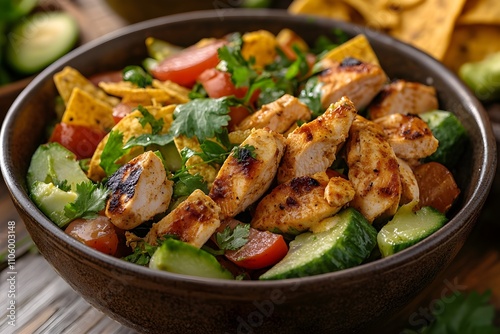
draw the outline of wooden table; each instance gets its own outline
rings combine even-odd
[[[0,333],[134,333],[134,331],[120,325],[92,307],[71,289],[68,284],[59,277],[41,255],[36,252],[19,216],[10,201],[3,179],[0,179],[0,254],[4,255],[7,247],[7,232],[8,222],[15,222],[17,244],[16,249],[15,273],[16,279],[16,328],[8,325],[7,295],[9,287],[7,279],[12,272],[5,261],[0,261]],[[492,291],[492,302],[497,310],[497,323],[500,315],[500,244],[497,239],[500,234],[500,222],[498,218],[497,205],[500,199],[500,172],[497,173],[493,188],[477,225],[464,247],[452,263],[419,297],[388,319],[376,325],[386,333],[398,333],[405,328],[412,329],[413,322],[425,320],[425,312],[435,306],[438,299],[458,291]],[[98,0],[84,0],[73,2],[58,0],[68,11],[73,11],[81,23],[89,25],[89,17],[99,29],[85,38],[92,39],[120,27],[125,24]],[[500,139],[500,107],[491,107],[489,112],[493,121],[496,134]]]

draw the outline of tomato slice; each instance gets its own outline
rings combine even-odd
[[[69,124],[61,122],[56,125],[48,142],[58,142],[76,155],[78,160],[92,157],[93,154],[101,140],[105,137],[106,133],[86,126]]]
[[[225,44],[225,41],[219,40],[201,47],[193,46],[185,49],[163,60],[151,70],[152,75],[157,79],[164,81],[169,80],[183,86],[190,87],[195,83],[197,78],[204,70],[215,67],[219,62],[218,54],[217,50]]]
[[[89,81],[91,81],[96,87],[101,82],[119,82],[123,80],[122,72],[121,70],[119,71],[112,71],[95,74],[89,77]]]
[[[118,103],[117,105],[113,107],[113,111],[112,113],[115,124],[119,122],[122,119],[133,111],[136,106],[130,104],[122,103]]]
[[[254,228],[250,228],[249,240],[244,246],[237,250],[228,250],[225,254],[228,259],[234,263],[246,269],[259,269],[271,266],[280,261],[288,252],[288,247],[282,235],[272,233],[268,231],[260,231]]]
[[[115,227],[111,222],[108,217],[101,215],[93,219],[77,219],[73,221],[66,227],[65,232],[81,242],[103,253],[110,255],[115,255],[118,249],[119,239],[117,231]]]

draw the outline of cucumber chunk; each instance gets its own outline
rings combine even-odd
[[[8,65],[14,70],[20,73],[29,75],[40,71],[73,48],[78,40],[79,34],[79,28],[74,18],[70,15],[64,12],[55,12],[38,12],[29,16],[24,20],[21,21],[13,27],[8,37],[8,42],[6,50],[6,60]]]
[[[64,181],[73,191],[76,189],[76,185],[82,182],[88,182],[89,180],[81,168],[74,154],[58,143],[54,142],[51,143],[40,145],[33,155],[27,174],[27,178],[28,186],[31,186],[34,182],[39,181],[47,183],[53,183],[56,185],[61,185]]]
[[[261,280],[272,280],[299,277],[310,276],[349,268],[360,264],[367,258],[375,247],[377,231],[359,212],[352,208],[347,208],[336,215],[337,223],[329,230],[318,233],[304,233],[299,235],[291,242],[288,254],[278,263],[258,278]]]
[[[64,209],[65,205],[73,202],[77,199],[77,194],[71,191],[64,191],[60,189],[52,183],[46,183],[38,181],[35,181],[30,188],[30,195],[36,205],[44,214],[61,228],[63,228],[70,222],[70,218],[66,217],[64,213]]]
[[[234,279],[233,275],[219,263],[213,255],[203,250],[197,248],[187,243],[173,239],[167,239],[157,249],[151,258],[149,266],[151,268],[175,273],[201,277],[225,279]]]
[[[424,160],[429,161],[436,161],[450,168],[454,166],[459,160],[464,150],[465,145],[464,145],[467,140],[467,134],[465,129],[456,116],[450,112],[439,110],[423,113],[419,115],[427,124],[435,137],[439,142],[438,150]]]
[[[424,239],[442,227],[448,220],[444,214],[437,210],[431,207],[424,207],[415,212],[413,210],[415,203],[410,203],[400,207],[391,221],[382,227],[377,236],[378,247],[383,257],[387,257],[411,246]]]

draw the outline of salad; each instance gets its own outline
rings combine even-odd
[[[276,35],[264,30],[231,34],[221,38],[206,38],[185,49],[151,37],[146,40],[149,57],[140,65],[131,65],[118,72],[102,73],[86,78],[76,69],[67,67],[53,77],[58,93],[55,111],[57,116],[48,132],[48,139],[33,155],[27,175],[30,196],[42,212],[69,235],[98,251],[150,268],[188,275],[226,279],[249,279],[272,280],[315,275],[348,268],[394,254],[419,242],[447,223],[447,215],[460,193],[451,171],[458,162],[467,138],[464,127],[451,111],[439,110],[435,88],[420,83],[388,78],[364,34],[336,43],[322,36],[313,48],[292,30],[284,29]]]

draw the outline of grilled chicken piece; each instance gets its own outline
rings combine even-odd
[[[394,214],[399,204],[402,191],[398,162],[393,150],[385,138],[382,128],[378,125],[358,115],[352,125],[350,131],[349,138],[346,145],[347,157],[347,164],[349,169],[348,176],[354,187],[356,193],[353,200],[350,205],[359,211],[371,222],[378,217]]]
[[[407,204],[414,201],[418,202],[420,197],[420,193],[418,183],[413,171],[410,165],[405,161],[397,157],[397,159],[399,166],[400,177],[402,188],[402,192],[399,205]]]
[[[410,82],[402,80],[397,80],[385,86],[369,107],[369,115],[372,120],[388,115],[397,113],[406,114],[418,114],[433,110],[438,108],[438,102],[435,88],[433,87],[414,82]]]
[[[173,190],[173,182],[168,180],[166,172],[162,162],[152,151],[148,151],[133,159],[123,166],[108,179],[107,185],[111,192],[106,205],[105,213],[114,225],[124,230],[129,230],[152,218],[157,214],[161,213],[167,210],[170,202]]]
[[[321,103],[324,110],[332,103],[336,102],[343,96],[347,96],[358,110],[365,108],[379,92],[387,81],[387,76],[380,66],[369,63],[364,63],[348,57],[346,60],[340,63],[327,59],[322,60],[322,64],[325,69],[319,76],[319,82],[323,84],[321,88]]]
[[[172,235],[177,236],[181,240],[199,248],[205,244],[213,233],[217,230],[221,223],[219,217],[220,209],[214,201],[197,188],[188,198],[182,202],[166,216],[158,222],[154,224],[146,237],[146,241],[153,245],[157,245],[157,240],[163,236],[168,235]]]
[[[436,151],[438,147],[438,141],[433,135],[427,124],[421,119],[415,115],[391,114],[374,120],[374,122],[378,124],[382,127],[388,141],[395,153],[397,157],[407,160],[416,160],[427,157]]]
[[[210,191],[210,197],[221,207],[221,217],[226,218],[231,218],[243,211],[251,204],[261,197],[269,187],[274,178],[284,151],[285,145],[285,139],[281,134],[267,129],[257,129],[250,134],[247,138],[239,147],[238,156],[233,153],[227,158],[219,171]],[[250,146],[254,148],[253,152],[247,148]]]
[[[319,172],[325,171],[333,162],[340,145],[344,143],[348,135],[349,129],[354,119],[357,112],[352,102],[346,97],[342,97],[339,101],[329,107],[324,114],[314,120],[299,127],[289,134],[286,140],[286,150],[278,171],[278,182],[283,183],[295,177],[300,176],[313,174]]]
[[[296,97],[286,94],[277,100],[271,103],[262,106],[262,108],[244,119],[237,125],[236,130],[245,130],[255,128],[262,128],[267,127],[272,130],[281,133],[283,133],[299,120],[308,122],[311,118],[311,112],[307,106],[301,102]]]
[[[252,227],[260,230],[279,231],[286,233],[297,234],[308,230],[324,218],[331,216],[338,212],[342,207],[353,199],[354,195],[354,189],[349,181],[341,177],[335,177],[329,178],[326,172],[321,172],[308,176],[302,176],[294,178],[288,182],[280,185],[275,188],[258,203],[255,214],[251,222]]]

